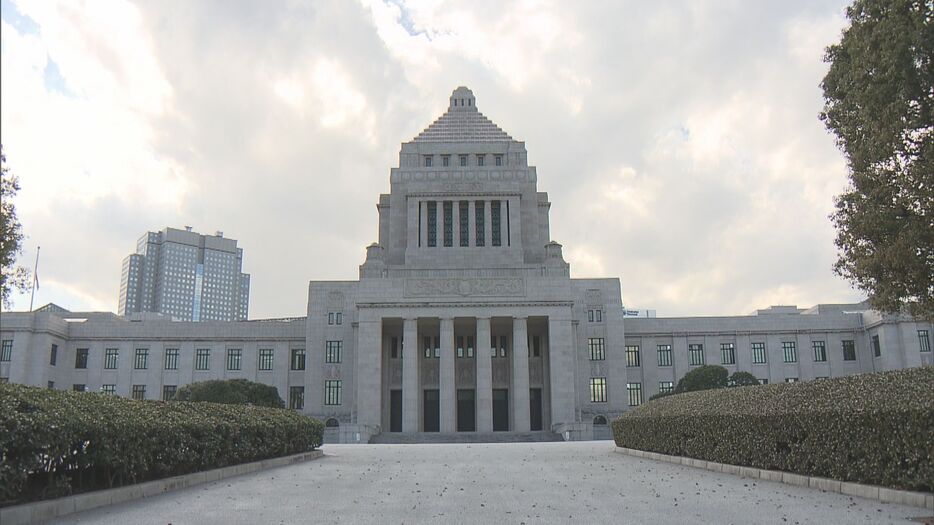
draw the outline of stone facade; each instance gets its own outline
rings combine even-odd
[[[0,378],[32,385],[112,391],[121,395],[158,399],[187,382],[221,378],[245,378],[274,385],[291,407],[328,421],[332,438],[356,443],[379,433],[557,432],[567,439],[587,439],[607,421],[676,383],[691,368],[706,363],[750,372],[763,381],[803,380],[931,364],[931,324],[897,316],[883,316],[860,305],[821,305],[808,310],[778,306],[746,316],[693,318],[625,318],[619,279],[572,279],[560,245],[550,239],[548,194],[538,191],[536,168],[528,165],[525,148],[481,114],[471,91],[459,88],[452,94],[448,111],[413,140],[402,145],[398,167],[390,172],[390,192],[378,197],[379,238],[368,247],[356,282],[314,281],[309,284],[307,317],[277,320],[187,323],[156,319],[133,321],[107,313],[74,313],[52,307],[29,313],[3,313],[0,337],[9,351],[0,362]]]

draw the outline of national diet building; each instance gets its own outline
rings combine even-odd
[[[930,321],[872,311],[866,304],[823,304],[808,308],[776,306],[739,316],[662,318],[626,316],[619,278],[571,278],[569,266],[550,233],[548,194],[538,190],[536,167],[529,165],[526,147],[481,114],[471,90],[461,86],[452,93],[447,111],[400,150],[398,166],[390,170],[390,191],[378,199],[379,238],[368,247],[356,281],[310,281],[306,316],[281,319],[192,322],[166,315],[117,315],[107,312],[71,312],[51,304],[33,312],[3,313],[0,319],[0,380],[54,388],[104,392],[142,399],[170,399],[181,384],[212,379],[243,378],[276,386],[288,407],[326,420],[328,441],[481,440],[502,437],[575,440],[609,436],[607,422],[658,393],[670,391],[684,373],[707,363],[752,373],[761,383],[798,381],[931,364]]]

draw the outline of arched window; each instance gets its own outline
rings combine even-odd
[[[607,421],[606,417],[602,415],[599,415],[594,418],[593,423],[595,425],[607,425]]]
[[[330,428],[334,428],[339,427],[339,421],[334,418],[330,418],[326,420],[325,425],[326,427]]]

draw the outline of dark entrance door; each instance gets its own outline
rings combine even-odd
[[[493,431],[508,431],[509,412],[508,389],[492,389],[493,403]]]
[[[542,388],[531,388],[529,397],[530,401],[530,430],[535,431],[542,431]]]
[[[402,432],[402,390],[390,390],[390,432]]]
[[[471,389],[459,389],[457,392],[457,432],[471,432],[476,431],[475,416],[475,391]]]
[[[435,389],[424,389],[423,410],[423,432],[440,432],[440,407],[439,390]]]

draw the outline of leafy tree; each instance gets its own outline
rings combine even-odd
[[[13,201],[13,197],[20,188],[17,176],[11,173],[6,163],[6,159],[0,144],[0,308],[10,308],[10,293],[14,288],[24,292],[29,286],[29,273],[27,269],[21,266],[14,266],[17,256],[21,254],[23,237],[22,228],[17,216]]]
[[[821,84],[826,103],[820,117],[834,134],[847,159],[850,171],[848,188],[835,199],[835,212],[830,216],[837,230],[838,259],[833,270],[869,294],[870,305],[885,312],[905,311],[923,318],[934,319],[934,63],[934,7],[931,0],[856,0],[846,11],[851,25],[844,31],[840,43],[829,47],[824,58],[831,66]]]
[[[757,378],[749,372],[743,371],[736,371],[728,379],[727,384],[732,387],[739,386],[747,386],[758,385],[760,384]]]
[[[674,390],[674,393],[680,393],[693,391],[713,389],[726,387],[729,373],[724,367],[716,365],[704,365],[689,372],[680,379]]]
[[[211,402],[227,404],[247,404],[277,408],[284,408],[285,404],[278,394],[277,387],[249,381],[245,379],[234,379],[230,380],[213,380],[193,383],[180,387],[173,400],[180,401]]]

